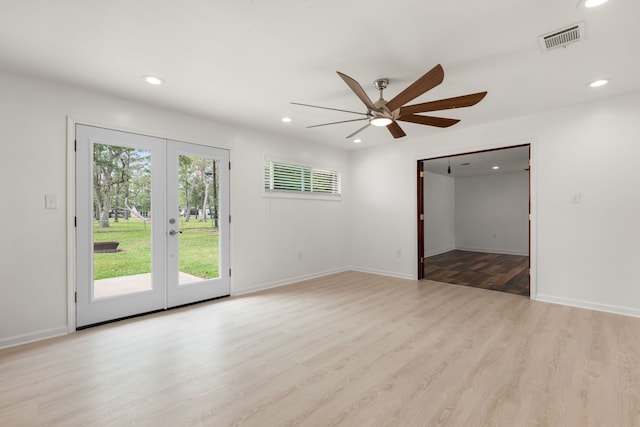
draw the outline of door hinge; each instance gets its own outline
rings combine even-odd
[[[231,276],[232,271],[230,267],[229,272],[229,277],[231,277]]]
[[[228,165],[229,170],[231,170],[231,162],[229,162]]]
[[[78,151],[77,150],[77,140],[74,140],[74,152]]]
[[[423,178],[424,176],[424,171],[420,171],[420,175],[419,173],[420,178]]]
[[[530,213],[528,216],[528,220],[531,221],[532,217]]]
[[[423,264],[424,262],[424,257],[420,257],[420,263]]]
[[[229,223],[231,223],[232,219],[231,215],[229,215]]]
[[[528,274],[531,275],[531,270],[529,267]]]
[[[424,214],[420,214],[420,220],[423,221],[424,221]]]
[[[77,227],[77,216],[74,216],[74,227]]]
[[[77,302],[77,292],[75,292],[74,295],[74,302],[78,303]]]

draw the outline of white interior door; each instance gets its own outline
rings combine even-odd
[[[229,154],[225,150],[83,125],[76,125],[76,298],[77,326],[80,327],[221,296],[229,295]]]

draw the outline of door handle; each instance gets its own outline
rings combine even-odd
[[[174,236],[178,234],[182,234],[182,231],[170,230],[169,233],[170,236]]]

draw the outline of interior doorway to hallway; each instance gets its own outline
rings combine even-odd
[[[417,165],[418,179],[417,191],[418,203],[418,278],[448,283],[483,288],[526,296],[530,296],[530,236],[531,187],[530,172],[530,144],[524,144],[502,148],[420,160]]]

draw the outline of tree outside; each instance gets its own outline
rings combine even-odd
[[[151,156],[149,151],[103,144],[94,144],[93,190],[94,202],[94,242],[119,241],[117,253],[94,253],[94,280],[151,272],[151,200]],[[204,278],[218,277],[219,272],[218,235],[218,223],[219,165],[217,160],[181,155],[179,159],[179,204],[177,208],[180,220],[180,271]]]

